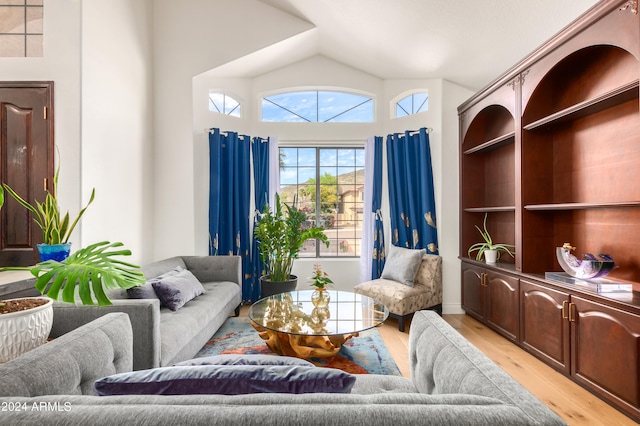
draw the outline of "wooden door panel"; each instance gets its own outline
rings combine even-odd
[[[487,271],[486,281],[488,297],[487,310],[486,315],[488,323],[495,329],[506,337],[514,341],[518,341],[519,337],[519,279],[517,278],[495,273],[491,271]]]
[[[569,294],[538,285],[521,279],[520,283],[521,293],[521,342],[523,347],[555,368],[567,374],[570,372],[570,328],[568,320],[563,318],[562,311],[563,303],[568,304]]]
[[[475,266],[462,263],[462,308],[469,314],[480,319],[484,319],[484,287],[481,286],[481,276],[484,272],[484,269]]]
[[[53,82],[19,83],[0,83],[0,180],[7,184],[21,196],[32,204],[34,200],[43,201],[46,195],[45,182],[53,182],[53,127],[52,112]],[[40,229],[35,225],[29,212],[6,194],[4,207],[0,210],[0,266],[30,265],[39,261],[36,245],[42,241]]]
[[[640,404],[640,317],[632,314],[572,295],[576,321],[572,323],[572,339],[574,347],[572,362],[572,374],[577,381],[587,387],[609,396],[615,402],[623,406],[633,406],[637,408]]]

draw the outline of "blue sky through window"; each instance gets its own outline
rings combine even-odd
[[[373,98],[351,93],[332,91],[296,91],[267,96],[262,99],[262,120],[266,122],[374,122]]]
[[[425,92],[411,94],[405,97],[396,103],[396,118],[398,118],[422,112],[428,111],[428,94],[429,93]]]

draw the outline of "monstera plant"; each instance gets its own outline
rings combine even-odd
[[[31,272],[36,278],[35,286],[40,293],[44,294],[52,299],[72,303],[76,302],[75,292],[77,287],[79,300],[86,305],[108,305],[112,304],[104,289],[130,288],[144,284],[145,280],[139,266],[123,261],[117,257],[132,255],[130,250],[122,248],[123,244],[119,242],[112,243],[104,241],[81,248],[62,261],[48,260],[29,267],[11,266],[0,268],[0,272],[12,270],[26,270]]]

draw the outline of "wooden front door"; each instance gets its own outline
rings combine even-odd
[[[54,169],[53,142],[53,82],[0,82],[0,181],[7,184],[23,198],[33,205],[35,200],[44,201],[47,188],[52,190]],[[0,266],[22,266],[36,264],[39,260],[36,245],[42,242],[42,235],[39,227],[34,223],[30,213],[5,192],[5,203],[0,212]]]

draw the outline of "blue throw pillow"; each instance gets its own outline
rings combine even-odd
[[[174,366],[188,366],[211,365],[297,365],[315,367],[313,363],[303,359],[292,357],[272,355],[254,354],[224,354],[191,359],[174,364]]]
[[[205,365],[201,366],[181,366],[165,367],[117,374],[97,380],[94,384],[94,390],[97,396],[118,395],[141,395],[145,394],[164,395],[210,394],[235,395],[257,393],[290,393],[294,394],[311,393],[349,393],[355,382],[355,376],[340,370],[335,369],[294,365],[281,366],[277,365]]]
[[[204,287],[190,271],[186,270],[182,270],[173,275],[167,276],[158,280],[153,280],[151,283],[156,294],[161,301],[161,305],[175,311],[191,300],[205,292]]]

